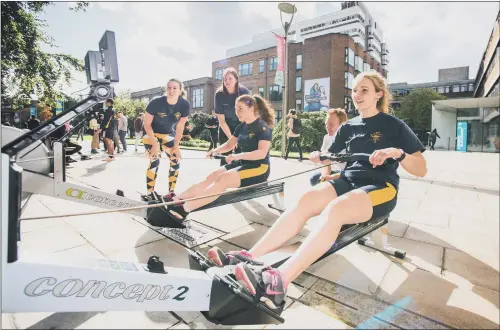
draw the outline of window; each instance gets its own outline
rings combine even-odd
[[[468,91],[474,91],[474,84],[469,84],[468,87]]]
[[[467,92],[468,86],[467,84],[464,84],[460,85],[460,92]]]
[[[355,70],[360,71],[358,72],[362,72],[363,70],[363,62],[361,58],[362,57],[360,57],[356,55],[355,56]]]
[[[203,88],[194,88],[193,87],[192,92],[191,104],[193,108],[199,108],[203,107],[204,99],[204,95]]]
[[[269,87],[269,100],[272,102],[282,101],[282,90],[281,86],[277,85],[273,85]]]
[[[451,86],[445,86],[445,93],[450,93],[451,89]]]
[[[265,72],[265,59],[261,59],[260,61],[259,59],[259,73],[261,73]]]
[[[281,120],[282,114],[282,110],[280,109],[275,109],[275,125],[277,125],[277,123]]]
[[[370,65],[368,64],[370,63],[363,63],[363,72],[369,72],[371,69]]]
[[[244,76],[251,75],[252,73],[252,63],[246,63],[244,64],[239,64],[238,67],[238,72],[239,76]]]
[[[215,79],[219,80],[223,80],[222,79],[223,68],[219,68],[215,70]]]
[[[297,112],[303,111],[302,110],[302,100],[300,99],[296,99],[296,104],[295,108]]]
[[[355,114],[355,109],[352,100],[350,96],[344,96],[344,108],[348,114]]]
[[[278,58],[276,57],[272,57],[271,59],[270,57],[269,66],[269,71],[272,71],[277,69],[278,62]]]
[[[353,49],[352,51],[349,47],[348,52],[349,52],[348,57],[348,62],[350,66],[354,67],[354,61],[355,59]]]
[[[298,92],[302,91],[302,78],[301,76],[297,76],[296,79],[296,83],[295,81],[296,86],[295,91]]]
[[[445,93],[445,90],[443,86],[439,86],[441,87],[438,87],[438,93],[442,94]]]
[[[345,80],[345,88],[353,89],[352,88],[352,86],[354,78],[353,74],[349,72],[345,72],[344,78]]]
[[[302,54],[297,54],[296,57],[296,70],[301,70],[302,68]]]
[[[345,51],[345,63],[348,63],[348,49],[346,46]]]
[[[265,91],[264,87],[259,87],[258,90],[259,94],[261,97],[265,97]]]
[[[459,92],[460,88],[459,90],[459,85],[454,85],[452,86],[453,90],[451,91],[455,92]]]

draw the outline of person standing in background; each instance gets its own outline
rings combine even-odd
[[[143,134],[144,118],[144,112],[141,112],[134,122],[135,140],[135,152],[138,152],[138,147],[139,143],[142,139]]]
[[[212,116],[207,120],[206,125],[205,127],[209,129],[211,140],[210,145],[208,151],[212,150],[213,148],[217,148],[218,142],[218,138],[217,133],[219,124],[218,121],[217,117],[214,110],[212,110]]]
[[[291,109],[289,114],[286,116],[289,118],[288,125],[289,130],[287,135],[288,137],[288,144],[286,149],[286,153],[284,159],[287,160],[291,146],[294,144],[297,146],[299,153],[299,161],[302,162],[303,156],[300,141],[301,123],[298,117],[295,109]]]
[[[128,123],[128,122],[127,118],[120,110],[117,115],[118,119],[118,132],[119,138],[122,144],[123,150],[125,153],[127,150],[127,144],[126,139]]]

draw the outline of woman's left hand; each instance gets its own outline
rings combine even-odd
[[[231,164],[232,161],[240,160],[240,158],[239,154],[231,154],[226,157],[226,162],[227,164]]]
[[[386,160],[390,158],[399,158],[401,155],[401,151],[400,153],[399,149],[393,148],[388,148],[384,149],[376,150],[370,155],[369,160],[369,162],[372,164],[374,169],[377,166],[383,165]]]

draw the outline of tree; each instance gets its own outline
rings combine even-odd
[[[302,148],[304,152],[310,152],[320,150],[323,138],[326,133],[325,125],[326,113],[325,111],[320,111],[316,112],[312,112],[298,113],[298,118],[301,119],[302,125],[300,136]],[[277,151],[281,150],[282,123],[281,119],[276,125],[273,130],[272,145],[272,149]]]
[[[125,90],[118,93],[114,99],[114,105],[113,107],[115,111],[122,111],[125,116],[127,117],[128,121],[128,128],[132,130],[134,120],[136,119],[140,112],[144,112],[146,108],[146,104],[140,100],[133,100],[131,97],[130,90]]]
[[[401,107],[393,113],[395,116],[406,122],[409,127],[413,129],[422,129],[426,131],[431,131],[431,121],[432,105],[431,101],[436,100],[443,100],[447,98],[431,89],[416,89],[402,99]]]
[[[43,12],[44,8],[52,4],[52,2],[42,1],[38,2],[2,1],[1,6],[1,80],[2,98],[10,96],[15,99],[21,97],[28,97],[33,93],[37,94],[39,100],[50,106],[54,106],[57,99],[64,97],[58,87],[63,82],[69,86],[72,75],[71,70],[84,71],[83,61],[67,54],[43,52],[41,45],[45,44],[55,48],[54,39],[46,34],[42,29],[46,25],[44,20],[39,19],[37,15]],[[69,9],[77,11],[84,10],[88,5],[88,1],[81,1]]]

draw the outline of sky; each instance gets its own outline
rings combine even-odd
[[[85,12],[75,12],[68,9],[74,3],[66,2],[57,2],[47,8],[40,17],[46,24],[44,31],[54,38],[57,48],[46,48],[51,52],[67,53],[83,60],[88,50],[98,50],[98,43],[105,30],[115,31],[120,80],[115,89],[136,91],[165,85],[169,78],[176,77],[183,81],[211,75],[212,62],[225,59],[227,49],[250,43],[252,36],[281,27],[280,17],[276,2],[92,2]],[[365,2],[366,6],[382,30],[390,52],[389,83],[404,82],[413,83],[437,81],[439,69],[469,65],[469,78],[474,79],[493,27],[499,8],[498,2]],[[297,7],[296,22],[331,13],[340,10],[340,2],[293,2]],[[65,91],[76,96],[82,93],[77,91],[87,86],[85,73],[75,74],[72,86],[66,87]]]

